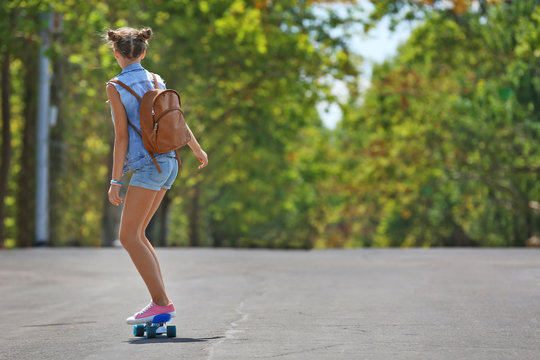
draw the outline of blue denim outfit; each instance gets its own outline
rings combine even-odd
[[[141,187],[152,190],[159,190],[163,188],[170,189],[178,173],[178,163],[175,157],[167,156],[156,156],[156,159],[162,171],[163,172],[159,173],[153,161],[135,170],[128,185]]]
[[[140,186],[154,190],[159,190],[159,185],[160,181],[153,181],[159,179],[163,180],[162,187],[169,189],[178,171],[178,165],[174,151],[162,154],[155,154],[155,157],[161,167],[163,172],[159,173],[149,153],[145,148],[143,144],[142,139],[128,123],[129,142],[124,164],[122,176],[129,171],[144,169],[143,173],[147,175],[151,178],[149,170],[154,169],[156,176],[154,180],[144,179],[136,171],[133,175],[129,185]],[[145,92],[154,88],[154,83],[152,74],[142,67],[141,63],[134,63],[122,69],[124,70],[114,78],[124,83],[142,97]],[[115,86],[119,94],[129,120],[137,129],[140,134],[140,121],[139,117],[140,101],[134,96],[121,86],[112,82],[108,82]],[[158,85],[160,89],[166,89],[164,81],[160,76],[156,74]],[[111,108],[111,114],[112,120],[114,123],[114,115]],[[173,160],[176,165],[176,170],[174,170]],[[170,166],[166,165],[167,161],[172,164]],[[172,180],[168,179],[174,174]],[[142,185],[147,183],[147,187]]]

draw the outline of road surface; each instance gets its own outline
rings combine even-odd
[[[376,249],[304,251],[209,249],[158,249],[167,290],[177,309],[177,338],[146,339],[134,337],[125,319],[148,304],[149,294],[124,249],[42,248],[0,251],[0,359],[97,359],[279,359],[490,359],[540,359],[540,249]]]

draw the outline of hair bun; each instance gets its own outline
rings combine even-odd
[[[143,28],[145,29],[140,30],[138,34],[138,36],[141,40],[145,41],[151,38],[153,33],[151,28]]]
[[[115,42],[119,41],[121,37],[117,32],[118,31],[112,30],[108,30],[107,32],[108,38],[110,41]]]

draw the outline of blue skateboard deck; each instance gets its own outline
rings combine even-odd
[[[171,320],[171,314],[161,314],[155,316],[151,321],[144,324],[138,324],[133,327],[133,332],[134,336],[140,337],[151,338],[155,338],[161,335],[165,335],[168,337],[176,337],[176,326],[172,325],[164,325]]]

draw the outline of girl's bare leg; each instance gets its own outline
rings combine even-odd
[[[141,240],[148,248],[151,252],[155,260],[156,265],[158,268],[161,281],[163,288],[164,286],[163,277],[161,271],[158,258],[156,253],[153,247],[150,242],[146,236],[146,229],[148,225],[158,208],[167,191],[168,190],[163,188],[158,191],[151,206],[148,214],[143,224],[143,229],[141,235]]]
[[[160,270],[153,253],[143,241],[141,241],[144,223],[151,209],[151,206],[159,191],[150,190],[141,187],[129,186],[125,200],[124,208],[122,213],[119,238],[122,244],[129,254],[132,260],[144,281],[151,295],[153,301],[157,304],[163,306],[167,305],[169,301],[161,279]]]

